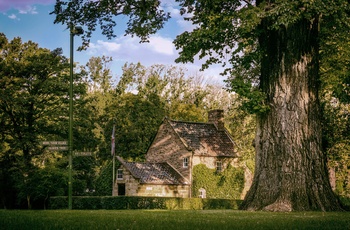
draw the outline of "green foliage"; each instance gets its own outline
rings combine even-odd
[[[102,167],[100,172],[94,184],[95,186],[95,191],[94,195],[101,196],[108,196],[112,194],[113,176],[113,168],[112,161],[108,161],[108,163],[103,167]],[[116,164],[118,162],[117,160]],[[118,166],[115,167],[118,168]]]
[[[45,136],[54,136],[57,138],[63,138],[66,133],[61,128],[66,121],[63,117],[65,110],[65,98],[67,95],[67,83],[68,61],[61,54],[61,50],[50,51],[39,47],[31,41],[24,43],[18,37],[9,42],[4,35],[0,34],[3,41],[0,48],[0,82],[1,94],[0,103],[1,111],[0,116],[2,124],[0,130],[3,142],[7,143],[9,147],[6,154],[13,154],[17,153],[22,156],[24,167],[30,168],[32,158],[43,153],[43,147],[39,145],[39,141]]]
[[[244,186],[244,172],[242,168],[237,168],[229,166],[221,172],[217,172],[216,169],[211,169],[207,168],[204,164],[200,164],[193,167],[193,178],[192,193],[193,197],[199,197],[199,189],[204,188],[206,191],[206,195],[208,198],[225,199],[239,199]]]
[[[269,107],[266,103],[266,95],[260,90],[253,86],[252,82],[241,77],[236,77],[230,80],[226,81],[230,91],[233,92],[237,93],[239,95],[239,99],[241,102],[240,110],[241,109],[251,114],[263,114],[269,111]]]
[[[160,197],[137,197],[115,196],[116,197],[108,196],[85,197],[73,197],[73,209],[88,209],[92,210],[101,209],[111,209],[115,210],[124,209],[157,209],[180,210],[184,210],[192,209],[190,210],[213,209],[238,209],[241,202],[240,200],[226,199],[212,199],[190,198],[182,198]],[[68,200],[67,197],[62,196],[60,197],[50,197],[50,209],[66,209]]]
[[[339,197],[343,206],[345,210],[350,211],[350,197],[341,196]]]
[[[43,146],[40,145],[40,141],[44,138],[54,138],[61,139],[66,138],[66,133],[62,127],[65,127],[66,121],[64,118],[66,105],[68,70],[69,65],[67,60],[62,54],[62,50],[58,49],[51,51],[47,49],[39,48],[37,44],[30,41],[23,43],[20,38],[15,38],[9,42],[4,34],[0,34],[0,95],[0,122],[1,144],[3,147],[0,153],[0,161],[8,166],[0,168],[2,175],[8,175],[4,180],[7,187],[2,187],[5,191],[1,192],[3,194],[2,199],[7,199],[6,190],[11,191],[20,206],[23,200],[27,200],[29,208],[31,197],[37,198],[41,196],[41,188],[30,188],[28,181],[30,181],[37,176],[42,176],[40,168],[42,164],[45,165],[48,159],[44,159],[40,162],[36,160],[46,153]],[[2,170],[9,170],[8,172]]]
[[[112,128],[115,124],[115,134],[116,154],[125,158],[143,159],[146,152],[157,131],[158,127],[165,115],[164,107],[156,94],[152,99],[152,100],[144,98],[142,96],[129,93],[121,96],[119,103],[115,103],[112,110],[113,116],[112,120],[107,124],[106,135],[110,136],[112,133]]]
[[[60,162],[66,152],[48,152],[40,142],[44,140],[66,140],[68,135],[67,121],[68,109],[69,61],[62,54],[62,49],[57,49],[52,51],[42,48],[30,41],[23,43],[20,38],[15,38],[9,42],[4,34],[0,34],[0,92],[2,96],[0,100],[0,134],[1,145],[0,162],[8,166],[1,168],[1,175],[7,175],[11,178],[2,179],[8,188],[1,188],[2,199],[7,198],[6,191],[12,191],[17,203],[22,207],[25,200],[29,208],[32,202],[40,201],[44,204],[48,196],[56,194],[64,194],[62,183],[64,184],[62,169],[67,165]],[[95,149],[98,141],[92,131],[95,121],[86,97],[87,88],[79,73],[74,75],[74,124],[73,128],[74,150]],[[78,160],[74,166],[78,169],[75,173],[76,178],[83,178],[82,174],[89,175],[89,178],[93,178],[94,162],[82,162]],[[76,180],[85,187],[90,183]],[[51,187],[50,183],[57,184],[56,191]],[[16,173],[9,173],[2,170],[8,170]]]
[[[232,136],[235,142],[235,146],[237,153],[240,157],[241,167],[247,167],[253,173],[255,169],[255,149],[253,145],[254,144],[256,128],[256,115],[249,114],[243,110],[239,109],[242,105],[239,103],[233,103],[231,109],[227,112],[225,120],[227,124],[227,128]]]
[[[350,40],[348,35],[349,27],[349,15],[340,10],[337,14],[329,15],[323,24],[321,31],[322,40],[321,41],[321,62],[320,70],[322,86],[321,84],[321,97],[323,109],[323,147],[327,154],[329,167],[335,170],[336,180],[336,187],[335,192],[340,195],[350,196],[350,179],[349,175],[350,143],[350,121],[349,117],[350,109],[350,72],[347,67],[350,61],[350,53],[349,44]]]
[[[113,28],[117,25],[114,17],[120,15],[124,15],[128,18],[126,34],[135,35],[140,37],[142,41],[147,41],[149,34],[152,34],[163,27],[164,22],[169,19],[170,15],[160,8],[160,3],[158,0],[138,1],[94,1],[84,0],[80,1],[62,0],[57,0],[54,11],[50,13],[56,15],[54,23],[66,24],[68,28],[72,24],[79,24],[86,27],[84,34],[82,37],[84,45],[87,46],[93,31],[95,31],[97,26],[99,25],[103,35],[105,35],[110,39],[115,37]]]
[[[37,208],[42,208],[46,209],[47,201],[50,196],[58,196],[65,195],[65,191],[67,186],[67,174],[60,170],[55,168],[51,168],[47,167],[48,168],[39,169],[27,178],[26,179],[26,183],[22,184],[25,188],[22,188],[20,194],[21,196],[21,192],[24,196],[30,195],[33,202]]]

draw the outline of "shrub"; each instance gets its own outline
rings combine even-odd
[[[177,210],[192,209],[196,210],[205,209],[237,209],[241,201],[240,200],[222,199],[211,199],[189,198],[181,198],[159,197],[137,197],[115,196],[116,197],[108,196],[82,196],[80,197],[73,197],[72,203],[73,209],[90,209],[94,210],[99,209],[112,209],[116,210],[125,209],[160,209]],[[64,196],[58,197],[51,197],[49,207],[51,209],[66,209],[68,206],[68,198]]]

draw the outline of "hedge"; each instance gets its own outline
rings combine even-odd
[[[72,198],[72,209],[87,209],[91,210],[102,209],[112,209],[116,210],[129,209],[161,209],[176,210],[191,209],[195,210],[206,209],[238,209],[238,208],[242,201],[241,200],[225,199],[212,199],[190,198],[180,198],[158,197],[138,197],[116,196],[77,196]],[[68,196],[58,196],[56,197],[50,197],[49,209],[68,209]]]

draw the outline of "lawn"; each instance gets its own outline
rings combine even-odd
[[[176,229],[187,230],[193,230],[200,229],[204,230],[217,229],[221,230],[232,229],[293,229],[350,229],[350,212],[331,212],[327,213],[319,212],[297,212],[283,213],[261,212],[251,212],[232,210],[178,210],[174,211],[168,210],[76,210],[40,210],[36,211],[14,210],[0,210],[0,229],[22,229],[38,230],[41,229],[110,229],[129,230],[133,229],[154,230],[160,229],[169,230]]]

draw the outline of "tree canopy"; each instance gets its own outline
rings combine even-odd
[[[9,41],[4,34],[0,34],[0,90],[1,94],[0,103],[0,132],[1,142],[0,163],[5,166],[1,168],[1,182],[5,187],[1,186],[1,193],[5,196],[18,196],[27,201],[29,208],[31,204],[31,200],[46,199],[48,195],[57,194],[63,195],[60,188],[41,190],[38,178],[47,172],[46,167],[62,169],[66,166],[66,162],[62,164],[61,159],[67,156],[63,154],[55,154],[47,150],[41,141],[62,140],[67,140],[68,108],[68,86],[69,66],[68,59],[63,56],[61,49],[50,50],[42,48],[32,41],[23,42],[19,37]],[[87,101],[85,97],[86,91],[86,85],[78,73],[74,78],[75,91],[74,96],[76,123],[74,131],[75,137],[80,140],[75,147],[79,150],[85,147],[94,149],[98,140],[90,133],[94,124],[92,114],[88,112]],[[43,180],[57,180],[60,176],[61,180],[64,173],[51,170],[52,174],[42,177]],[[13,189],[13,195],[6,192]],[[61,185],[65,183],[56,183]]]

